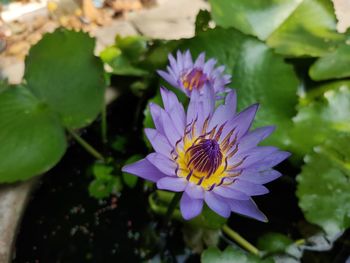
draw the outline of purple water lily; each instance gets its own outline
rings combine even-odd
[[[264,214],[258,209],[251,196],[262,195],[268,193],[268,189],[262,185],[277,178],[282,174],[271,168],[291,155],[287,152],[281,151],[277,148],[268,146],[257,146],[259,142],[263,140],[273,132],[274,127],[265,127],[249,131],[259,105],[252,105],[240,113],[236,113],[236,95],[234,91],[227,92],[225,103],[215,108],[215,97],[214,90],[208,87],[200,93],[196,88],[192,90],[189,106],[186,114],[182,104],[178,100],[175,94],[165,89],[161,89],[161,93],[164,109],[154,103],[149,106],[155,125],[155,129],[145,129],[146,134],[155,151],[136,163],[122,167],[124,171],[157,183],[157,188],[177,192],[183,192],[180,203],[180,209],[184,219],[191,219],[201,213],[204,202],[214,211],[223,217],[229,217],[231,211],[262,221],[267,220]]]
[[[192,57],[189,51],[182,53],[178,50],[176,59],[169,53],[169,58],[170,66],[167,66],[167,72],[160,70],[157,73],[173,86],[182,90],[186,95],[190,97],[192,90],[203,90],[207,86],[213,88],[215,93],[221,93],[226,91],[225,86],[231,81],[231,75],[224,75],[225,66],[220,66],[215,68],[217,61],[214,59],[210,59],[205,63],[205,56],[204,52],[199,55],[195,62],[193,62]]]

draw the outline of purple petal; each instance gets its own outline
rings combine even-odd
[[[236,213],[253,218],[263,222],[267,222],[268,220],[264,214],[259,210],[257,206],[253,200],[230,200],[229,203],[231,210]]]
[[[282,151],[278,151],[271,154],[265,158],[260,162],[256,163],[250,167],[258,170],[266,170],[271,168],[275,166],[280,163],[286,159],[291,155],[289,152]]]
[[[218,62],[214,59],[210,59],[204,64],[203,71],[204,73],[208,75],[212,73],[213,70],[215,65]]]
[[[210,130],[216,126],[219,125],[219,126],[231,119],[235,116],[236,108],[236,92],[232,90],[230,90],[226,97],[224,105],[221,105],[216,109],[210,122],[209,129]],[[226,132],[227,133],[232,129],[227,129]],[[222,137],[225,137],[226,134],[223,134]]]
[[[196,199],[203,199],[204,197],[204,191],[202,187],[190,182],[189,182],[185,190],[185,191],[191,198]]]
[[[281,175],[282,174],[275,170],[273,170],[259,171],[252,169],[245,169],[241,175],[238,177],[242,180],[247,181],[254,183],[260,184],[264,184],[274,180],[280,177]]]
[[[260,128],[259,128],[253,131],[242,137],[240,143],[239,142],[240,149],[247,150],[248,150],[258,145],[258,143],[259,143],[271,134],[275,129],[275,127],[273,126],[268,126]]]
[[[185,178],[175,177],[163,177],[157,181],[157,186],[159,189],[172,191],[176,192],[180,192],[184,191],[188,183],[188,182]]]
[[[172,92],[162,87],[160,90],[161,90],[161,94],[165,110],[167,111],[176,127],[179,133],[182,134],[184,131],[186,119],[185,113],[184,109],[182,105],[178,100],[177,96]]]
[[[155,182],[162,178],[166,175],[161,172],[153,165],[146,159],[142,159],[132,164],[126,165],[122,168],[122,171],[128,173],[133,174],[142,178],[150,181]]]
[[[167,112],[163,111],[161,111],[161,120],[163,124],[163,126],[164,132],[169,141],[171,145],[175,146],[178,140],[181,139],[181,135],[176,128],[175,125]]]
[[[184,193],[183,194],[180,203],[180,208],[182,215],[185,220],[188,220],[193,218],[200,214],[202,210],[203,206],[203,200],[201,199],[192,199],[186,192]]]
[[[234,183],[229,186],[230,188],[235,190],[240,191],[250,196],[263,195],[268,193],[269,191],[267,188],[261,185],[249,182],[243,180],[237,179]]]
[[[190,100],[187,111],[187,118],[186,123],[188,124],[195,120],[200,112],[200,95],[198,91],[197,90],[193,90],[191,94]]]
[[[180,50],[178,50],[177,53],[177,60],[176,58],[177,62],[177,65],[180,72],[182,72],[184,68],[184,65],[183,56]]]
[[[173,149],[170,145],[168,140],[165,136],[160,133],[155,129],[146,128],[145,131],[145,133],[148,139],[155,151],[169,157],[170,156]]]
[[[239,138],[246,134],[250,128],[251,126],[257,111],[259,105],[258,104],[254,104],[247,108],[243,111],[238,114],[232,121],[232,125],[233,127],[237,127],[236,130],[237,137]]]
[[[210,208],[218,214],[223,217],[228,218],[230,214],[231,210],[229,204],[228,206],[227,201],[219,196],[212,192],[206,191],[205,194],[205,201],[209,207]]]
[[[154,124],[156,128],[160,133],[164,134],[163,121],[162,123],[161,117],[161,113],[162,109],[159,105],[152,103],[150,103],[149,106],[150,111]]]
[[[184,58],[184,68],[187,69],[194,66],[193,65],[192,57],[189,50],[188,49],[185,53]]]
[[[243,200],[248,200],[251,198],[242,191],[238,190],[225,185],[221,185],[223,186],[215,187],[213,190],[213,192],[223,197],[232,199]]]
[[[270,146],[258,146],[252,149],[245,151],[241,152],[240,145],[238,146],[239,150],[232,158],[231,157],[228,161],[229,166],[235,166],[243,160],[242,164],[234,168],[233,170],[239,170],[247,168],[253,166],[262,164],[262,163],[265,159],[279,151],[278,148]]]
[[[198,57],[195,62],[194,67],[197,68],[202,68],[205,62],[205,54],[203,51]]]
[[[166,81],[170,84],[175,87],[177,87],[177,83],[176,79],[173,78],[175,77],[170,74],[166,72],[161,70],[157,70],[157,73]]]
[[[174,176],[176,175],[175,172],[177,166],[175,162],[162,154],[156,153],[151,153],[145,158],[163,173],[167,175]]]
[[[176,75],[179,75],[180,72],[177,66],[177,63],[174,57],[170,54],[169,53],[168,57],[170,65],[172,69]]]

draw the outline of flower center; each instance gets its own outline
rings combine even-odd
[[[195,68],[190,71],[182,75],[181,79],[183,86],[187,89],[191,91],[194,89],[201,89],[205,83],[206,82],[208,81],[208,78],[206,74],[200,69],[197,69]]]
[[[210,139],[202,139],[196,144],[191,146],[186,152],[186,156],[188,161],[187,165],[188,169],[192,171],[196,174],[204,174],[208,177],[214,173],[218,168],[222,162],[223,156],[221,152],[220,147],[216,140]]]

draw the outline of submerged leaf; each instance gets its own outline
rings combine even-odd
[[[215,248],[211,247],[203,252],[201,256],[201,262],[204,263],[230,263],[228,262],[236,263],[234,262],[241,263],[272,263],[275,261],[272,259],[262,259],[254,255],[246,253],[239,249],[234,247],[229,247],[227,248],[223,251],[221,251],[217,248]]]

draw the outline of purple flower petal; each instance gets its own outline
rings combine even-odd
[[[146,128],[145,131],[145,133],[148,139],[155,151],[164,155],[168,157],[170,157],[171,153],[173,149],[170,145],[168,140],[164,135],[160,133],[155,129]]]
[[[161,70],[157,70],[157,73],[165,80],[173,86],[175,87],[177,86],[177,82],[175,78],[170,74],[166,72]]]
[[[230,186],[222,185],[223,186],[215,187],[213,190],[214,193],[223,197],[232,199],[243,200],[248,200],[251,198],[242,191],[235,189],[231,188]]]
[[[195,68],[199,68],[203,67],[203,66],[205,62],[205,54],[203,51],[198,57],[195,62],[194,65]]]
[[[169,141],[171,145],[176,145],[177,142],[182,136],[177,130],[174,123],[173,122],[169,115],[169,114],[164,111],[161,111],[160,116],[161,114],[161,120],[163,124],[163,126],[164,132]]]
[[[245,169],[239,177],[242,180],[251,182],[259,184],[264,184],[274,180],[280,177],[281,175],[282,174],[277,171],[272,169],[263,171],[260,171],[252,169]]]
[[[265,158],[260,162],[256,163],[249,167],[259,170],[264,170],[269,169],[275,166],[280,163],[286,159],[291,155],[289,152],[281,151],[277,151]]]
[[[215,212],[221,216],[227,218],[229,217],[231,211],[230,207],[227,203],[225,199],[219,196],[212,192],[206,191],[205,194],[205,201],[208,206]]]
[[[253,149],[246,151],[241,152],[240,145],[238,145],[239,150],[236,155],[235,155],[231,158],[228,161],[229,165],[235,166],[236,167],[232,170],[241,170],[246,168],[251,167],[257,164],[258,165],[269,156],[274,155],[279,150],[275,147],[269,146],[258,146]],[[243,159],[243,163],[240,164],[242,165],[236,166],[236,164],[241,162]]]
[[[180,208],[182,215],[185,220],[188,220],[193,218],[200,214],[202,210],[203,206],[203,200],[201,199],[192,199],[186,192],[184,193],[183,194],[180,203]]]
[[[196,199],[203,199],[204,197],[204,189],[202,187],[190,182],[189,182],[185,190],[185,191],[191,198]]]
[[[174,176],[175,176],[175,170],[177,166],[175,162],[162,154],[156,153],[150,153],[146,158],[146,159],[163,173],[167,175]]]
[[[149,106],[150,111],[154,124],[156,128],[160,133],[165,134],[164,132],[163,123],[161,119],[161,113],[162,109],[159,105],[152,103],[150,103]]]
[[[236,213],[253,218],[263,222],[267,222],[268,220],[264,214],[258,209],[254,201],[252,200],[230,200],[229,203],[231,210]]]
[[[210,130],[216,126],[218,126],[226,122],[231,119],[235,116],[236,108],[236,92],[232,90],[230,90],[227,94],[225,101],[225,104],[223,105],[218,106],[213,115],[210,122],[209,129]],[[231,129],[227,129],[226,132],[227,133],[231,131]],[[222,137],[225,137],[226,133],[223,133]]]
[[[122,168],[122,171],[128,173],[133,174],[142,178],[150,181],[155,182],[167,175],[164,174],[160,171],[146,159],[142,159],[132,164],[126,165]]]
[[[230,188],[235,190],[240,191],[250,196],[263,195],[268,193],[269,191],[267,188],[259,184],[251,183],[253,182],[248,182],[243,180],[237,179],[234,183],[229,186]]]
[[[169,91],[164,88],[161,88],[161,94],[165,110],[167,111],[175,126],[180,135],[184,132],[186,117],[184,109],[182,105],[178,100],[178,99],[174,93]]]
[[[169,190],[169,191],[180,192],[184,191],[188,183],[188,182],[185,178],[175,177],[163,177],[157,181],[157,185],[158,189]]]
[[[239,138],[246,134],[250,128],[251,126],[257,111],[259,105],[258,104],[254,104],[252,105],[241,112],[233,119],[231,123],[232,127],[237,127],[235,133],[236,133],[238,138]]]
[[[248,150],[258,145],[258,143],[259,143],[271,134],[275,129],[275,127],[273,126],[268,126],[260,128],[259,128],[249,133],[242,137],[240,142],[239,143],[240,149],[244,150]]]

